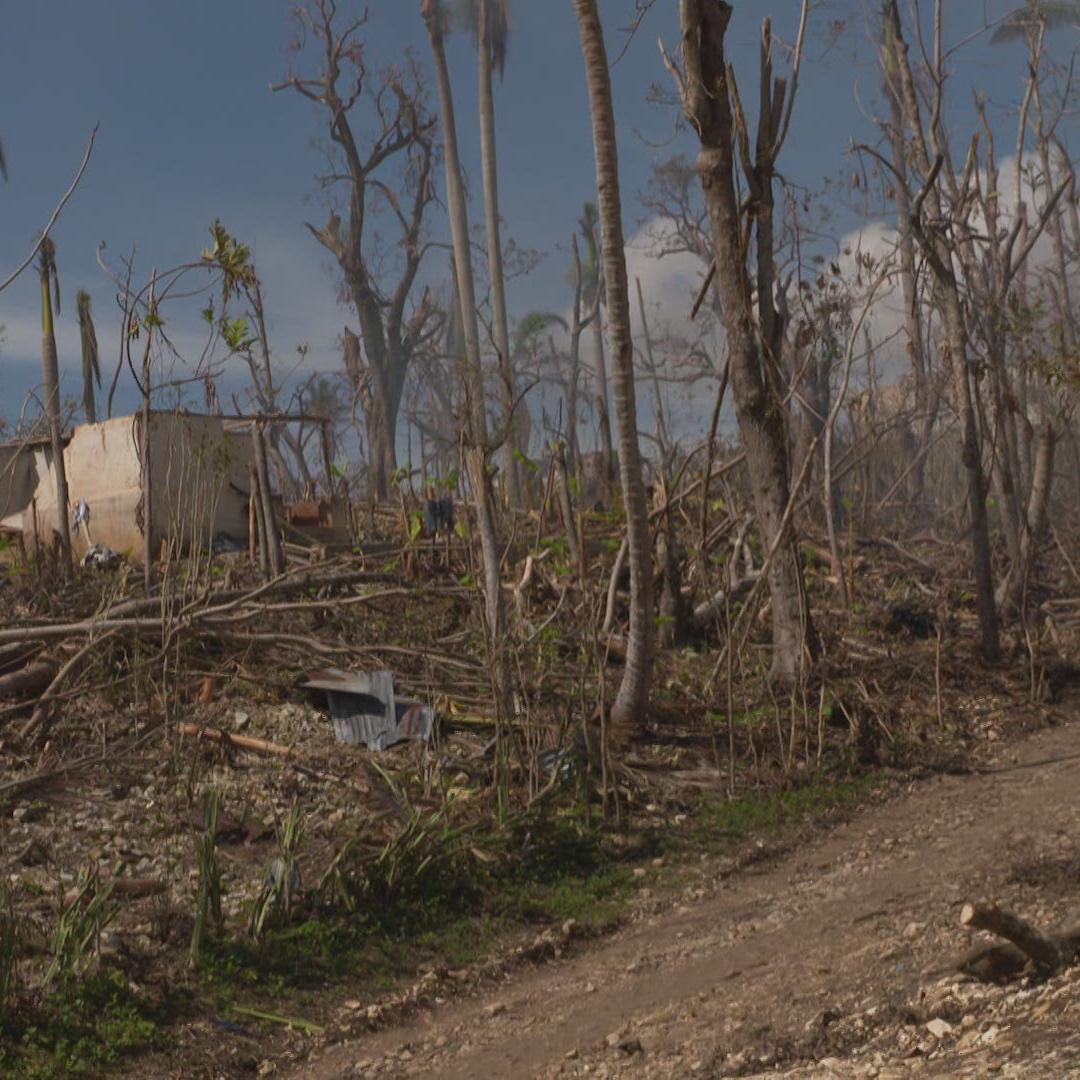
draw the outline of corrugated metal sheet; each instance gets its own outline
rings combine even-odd
[[[380,751],[408,739],[428,741],[434,733],[435,710],[429,705],[396,696],[391,672],[383,670],[372,672],[347,672],[333,667],[311,672],[303,687],[325,691],[337,741],[351,745],[363,745],[371,750]]]

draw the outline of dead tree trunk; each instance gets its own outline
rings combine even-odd
[[[284,557],[274,515],[262,424],[256,420],[251,429],[255,467],[258,476],[259,504],[263,524],[262,535],[265,539],[265,547],[270,570],[275,577],[284,573]]]
[[[1017,557],[1012,563],[999,591],[998,601],[1003,609],[1012,609],[1020,606],[1027,583],[1031,577],[1040,544],[1046,529],[1049,503],[1052,489],[1056,444],[1056,434],[1052,423],[1047,420],[1039,434],[1035,453],[1034,472],[1026,517]]]
[[[775,161],[784,137],[791,102],[785,80],[772,78],[771,33],[766,20],[762,40],[762,108],[754,160],[736,87],[730,83],[725,53],[725,36],[733,9],[721,0],[681,0],[683,72],[668,60],[679,87],[685,112],[701,143],[698,166],[712,229],[717,288],[722,305],[732,385],[763,547],[776,552],[768,569],[773,635],[772,678],[783,684],[794,684],[804,672],[813,635],[802,576],[798,547],[787,509],[790,494],[787,439],[777,363],[782,332],[773,300],[774,272],[771,206]],[[756,208],[757,318],[753,309],[753,287],[745,249],[741,202],[736,186],[734,146],[738,143]]]

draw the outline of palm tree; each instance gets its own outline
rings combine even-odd
[[[47,236],[41,243],[39,251],[39,265],[42,311],[42,356],[45,411],[50,437],[56,486],[57,531],[59,535],[64,576],[70,577],[72,569],[72,557],[68,515],[69,499],[63,448],[57,351],[54,323],[53,296],[57,315],[60,310],[59,282],[55,258],[55,244]]]
[[[590,98],[602,237],[604,280],[607,292],[613,387],[618,431],[621,485],[626,513],[631,589],[629,641],[622,681],[611,711],[611,729],[614,739],[624,742],[642,729],[649,697],[654,633],[652,602],[652,558],[648,517],[638,440],[629,297],[622,225],[616,138],[610,75],[596,0],[574,0]]]
[[[509,419],[515,408],[516,380],[510,348],[502,250],[501,245],[493,81],[496,74],[501,78],[504,74],[510,28],[509,0],[465,0],[462,14],[476,41],[478,56],[479,107],[483,185],[489,270],[492,300],[493,334],[500,370],[504,411]],[[515,451],[525,452],[521,442],[522,423],[510,421],[505,449],[505,470],[509,503],[513,507],[521,506],[522,488],[521,464]]]
[[[459,154],[451,84],[444,44],[446,18],[440,0],[421,0],[421,14],[426,24],[435,65],[443,133],[448,208],[451,226],[458,297],[464,341],[465,378],[469,396],[470,434],[469,464],[483,557],[487,626],[495,663],[496,691],[500,707],[508,702],[509,681],[502,652],[505,619],[500,576],[501,550],[497,533],[491,479],[487,464],[488,449],[485,393],[469,236],[467,208]]]
[[[1080,0],[1028,0],[1025,7],[1010,14],[997,29],[990,39],[995,44],[1024,39],[1041,26],[1047,29],[1055,29],[1065,26],[1080,27]]]
[[[79,290],[76,299],[81,342],[83,394],[84,410],[86,422],[91,424],[96,423],[96,408],[94,384],[100,389],[101,381],[96,334],[90,306],[90,295],[84,290]]]

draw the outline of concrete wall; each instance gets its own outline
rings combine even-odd
[[[157,554],[165,542],[175,542],[184,550],[207,544],[214,536],[227,535],[243,542],[247,536],[250,445],[247,439],[225,434],[220,417],[154,412],[151,416],[150,454],[153,532],[151,549]],[[104,544],[138,562],[143,552],[142,474],[138,447],[141,418],[128,416],[76,428],[64,455],[72,510],[82,497],[90,507],[89,540],[83,530],[72,541],[77,556],[83,554],[91,542]],[[55,476],[51,470],[41,479],[36,493],[38,526],[42,539],[49,538],[56,525]],[[27,512],[23,514],[23,529],[28,541],[33,538],[33,524]]]
[[[0,522],[10,519],[6,524],[12,525],[21,520],[22,513],[30,507],[41,476],[49,470],[52,457],[51,448],[40,442],[26,444],[11,443],[0,445]]]

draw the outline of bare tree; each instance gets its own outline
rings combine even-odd
[[[954,159],[944,125],[946,61],[941,0],[933,8],[932,46],[926,61],[927,95],[912,64],[897,1],[885,0],[883,7],[883,62],[904,125],[909,163],[921,179],[918,192],[909,192],[908,225],[927,263],[933,284],[933,299],[941,317],[952,376],[953,395],[963,430],[963,463],[967,471],[971,538],[982,653],[992,659],[1000,652],[998,605],[1016,600],[1016,583],[1024,580],[1032,545],[1023,543],[1024,532],[1036,529],[1044,514],[1038,503],[1049,495],[1048,484],[1034,484],[1036,471],[1043,480],[1053,474],[1045,459],[1038,469],[1024,467],[1018,421],[1029,422],[1019,403],[1026,393],[1027,375],[1010,373],[1010,307],[1027,261],[1071,183],[1071,174],[1056,185],[1046,176],[1044,201],[1032,214],[1023,193],[1025,145],[1030,104],[1038,92],[1041,33],[1037,23],[1031,35],[1031,60],[1019,118],[1015,187],[1011,207],[1002,192],[993,134],[981,100],[975,103],[983,131],[974,133],[961,163]],[[1010,567],[1006,586],[995,595],[987,497],[990,480],[997,480]],[[989,398],[993,429],[990,466],[987,473],[985,433],[990,426],[981,411],[984,392]],[[1042,455],[1053,461],[1053,432],[1038,443]],[[899,185],[908,182],[902,169],[890,167]]]
[[[431,175],[435,154],[435,118],[427,111],[418,66],[410,61],[403,69],[385,69],[373,81],[365,63],[364,48],[357,35],[366,22],[367,12],[339,26],[337,0],[311,0],[295,8],[296,21],[318,46],[321,61],[313,77],[291,76],[271,89],[291,89],[326,109],[330,137],[339,154],[331,172],[319,178],[323,190],[332,191],[341,186],[348,194],[345,220],[332,208],[323,227],[306,226],[339,265],[346,290],[359,318],[361,349],[355,353],[348,371],[365,414],[375,492],[385,497],[396,462],[397,417],[408,370],[437,312],[427,290],[410,310],[409,305],[420,267],[430,246],[424,239],[424,216],[435,195]],[[369,220],[379,207],[397,227],[397,272],[392,277]],[[354,108],[366,100],[374,122],[372,132],[364,138],[354,127]],[[395,163],[399,165],[399,191],[384,179],[384,173]]]

